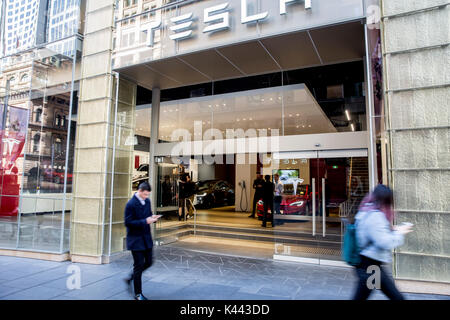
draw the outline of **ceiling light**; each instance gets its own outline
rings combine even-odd
[[[355,131],[355,128],[353,122],[351,125],[352,131]]]
[[[347,110],[345,110],[346,118],[347,116],[348,121],[351,121],[350,114],[349,116],[349,111]]]
[[[301,115],[297,114],[295,115],[298,117]]]

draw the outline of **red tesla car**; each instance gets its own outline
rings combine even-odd
[[[295,194],[288,194],[290,193],[294,193],[293,189],[289,185],[285,185],[285,193],[282,197],[282,201],[280,207],[280,213],[284,215],[308,215],[310,211],[310,204],[312,196],[309,185],[298,185],[297,189]],[[264,204],[263,199],[259,199],[257,206],[257,214],[260,219],[262,219],[264,212]]]

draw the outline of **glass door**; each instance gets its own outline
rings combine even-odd
[[[359,204],[369,188],[368,163],[366,150],[346,150],[344,151],[329,151],[297,152],[274,155],[274,158],[279,158],[277,162],[278,169],[272,171],[279,174],[284,191],[279,213],[274,215],[276,225],[275,256],[307,258],[317,260],[323,259],[334,260],[340,260],[344,220],[356,212]]]

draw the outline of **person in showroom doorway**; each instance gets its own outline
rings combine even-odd
[[[253,187],[255,190],[255,192],[253,200],[252,214],[248,216],[250,217],[248,218],[255,218],[255,212],[258,201],[263,198],[263,190],[264,180],[261,174],[257,174],[257,179],[255,179],[253,183]]]
[[[273,226],[273,219],[274,205],[273,207],[274,201],[274,192],[275,186],[270,180],[270,175],[266,175],[265,177],[265,181],[263,185],[263,193],[264,211],[262,227],[266,227],[267,226],[267,222],[269,215],[268,210],[270,209],[271,210],[270,217],[270,221],[272,228]]]
[[[278,215],[281,214],[280,207],[281,209],[282,196],[284,189],[283,183],[281,181],[278,174],[275,174],[274,177],[274,184],[275,188],[274,195],[274,213]],[[281,224],[281,222],[276,222],[279,224]]]
[[[127,235],[126,239],[127,247],[132,253],[134,263],[131,275],[125,280],[128,285],[130,293],[132,291],[131,282],[133,282],[134,288],[134,296],[135,300],[148,300],[142,293],[142,273],[152,265],[153,261],[153,243],[150,226],[151,224],[156,222],[161,216],[152,214],[151,205],[149,198],[151,190],[149,183],[143,182],[138,186],[138,190],[128,202],[125,209],[125,225],[127,229]]]
[[[185,219],[186,204],[187,181],[187,175],[189,175],[185,173],[181,173],[179,181],[178,179],[178,195],[177,193],[179,210],[178,215],[179,221],[181,221]]]

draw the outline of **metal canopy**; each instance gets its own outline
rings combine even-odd
[[[360,60],[364,57],[364,26],[362,21],[353,22],[277,36],[264,39],[256,39],[252,41],[207,50],[142,64],[116,69],[123,76],[150,90],[154,87],[165,89],[234,78],[250,76],[268,73]]]

